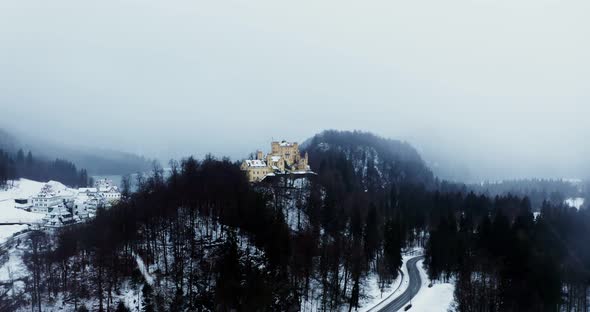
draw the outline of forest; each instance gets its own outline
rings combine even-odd
[[[497,182],[487,182],[475,185],[468,185],[469,189],[477,193],[485,194],[489,196],[504,195],[510,194],[522,197],[528,197],[535,212],[540,210],[544,201],[549,201],[554,204],[559,204],[563,203],[565,199],[585,196],[585,192],[582,181],[578,182],[573,182],[560,179],[520,179],[518,180],[509,180]]]
[[[100,210],[93,221],[64,229],[54,234],[36,232],[20,244],[30,245],[25,262],[31,274],[26,280],[27,289],[17,300],[0,296],[0,311],[17,305],[36,312],[59,299],[76,310],[123,311],[136,307],[144,311],[287,311],[310,310],[328,311],[355,310],[366,295],[364,289],[369,276],[376,277],[383,289],[397,277],[405,250],[424,247],[428,274],[434,282],[451,281],[456,282],[454,311],[587,311],[590,257],[585,238],[589,236],[590,218],[588,212],[545,201],[539,214],[533,215],[530,198],[511,195],[490,196],[465,190],[464,186],[429,179],[422,182],[407,172],[428,172],[427,168],[417,169],[420,161],[400,162],[401,158],[380,156],[371,149],[351,154],[350,149],[329,147],[318,140],[308,146],[311,164],[317,174],[304,178],[288,177],[250,185],[237,163],[209,156],[200,161],[191,157],[170,164],[171,172],[166,178],[156,166],[149,178],[138,177],[138,191],[130,193],[128,179],[124,179],[123,200],[109,210]],[[142,262],[154,269],[151,276],[140,270]],[[138,295],[129,301],[129,293]]]
[[[71,187],[82,187],[91,184],[91,180],[85,168],[78,170],[72,162],[61,159],[56,159],[52,161],[41,158],[34,157],[31,151],[25,153],[21,148],[15,153],[13,153],[0,149],[0,187],[5,186],[8,181],[20,178],[24,178],[39,181],[45,181],[54,180],[59,181]]]
[[[12,133],[10,129],[5,129],[0,126],[0,149],[15,159],[19,149],[34,151],[36,160],[41,160],[48,161],[57,159],[66,160],[74,164],[79,168],[84,168],[88,175],[121,175],[149,171],[153,160],[130,153],[96,147],[88,147],[82,148],[54,142],[34,137],[29,137]]]

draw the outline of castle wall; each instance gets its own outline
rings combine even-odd
[[[245,160],[241,166],[241,170],[246,171],[250,182],[258,182],[265,178],[267,175],[276,171],[285,172],[286,170],[286,165],[295,170],[308,170],[308,157],[307,152],[303,158],[299,151],[299,147],[298,143],[290,143],[285,141],[279,142],[271,142],[271,152],[264,157],[263,151],[256,151],[256,160]]]
[[[276,142],[271,142],[271,153],[274,155],[282,156],[288,165],[290,166],[298,162],[300,158],[299,149],[298,143]]]

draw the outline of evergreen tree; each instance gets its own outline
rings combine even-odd
[[[152,286],[149,283],[145,282],[143,287],[142,290],[142,311],[145,312],[155,312],[154,293]]]
[[[241,268],[239,261],[240,257],[234,232],[230,232],[225,246],[225,251],[218,265],[219,275],[217,279],[215,293],[215,298],[216,306],[223,310],[229,310],[238,308],[240,305],[242,290],[241,281],[242,283]]]
[[[115,312],[130,312],[130,311],[125,305],[122,301],[120,301],[117,306],[115,310]]]
[[[399,227],[398,223],[391,219],[385,223],[384,230],[384,255],[388,272],[394,280],[397,277],[398,271],[401,267],[402,263],[401,248],[401,241],[399,231]]]

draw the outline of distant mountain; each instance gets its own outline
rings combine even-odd
[[[45,156],[52,158],[61,157],[69,159],[80,167],[86,168],[91,175],[121,175],[146,171],[152,168],[152,162],[144,157],[129,153],[103,149],[97,149],[83,150],[74,148],[59,146],[43,146],[42,150]]]
[[[97,148],[88,148],[71,147],[61,143],[49,142],[38,138],[18,137],[5,130],[0,129],[0,149],[10,152],[15,152],[19,149],[35,151],[37,156],[48,160],[61,159],[67,159],[73,162],[78,167],[87,169],[89,175],[122,175],[132,173],[148,171],[152,166],[152,161],[141,156],[130,153]]]
[[[383,138],[368,132],[327,130],[313,137],[302,144],[303,149],[309,153],[310,163],[312,170],[319,170],[328,155],[340,154],[349,161],[355,174],[360,178],[365,187],[384,187],[389,184],[402,182],[406,183],[421,184],[426,186],[433,185],[434,181],[433,174],[419,154],[410,144],[401,141]]]

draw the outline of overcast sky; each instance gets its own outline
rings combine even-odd
[[[536,176],[590,176],[590,18],[590,0],[482,0],[286,1],[268,0],[226,1],[100,0],[0,0],[0,126],[74,145],[90,145],[129,151],[163,159],[207,152],[239,158],[258,148],[266,148],[271,138],[301,141],[324,129],[360,129],[413,143],[429,160],[468,168],[474,176],[488,178]]]

